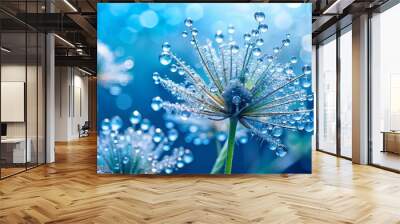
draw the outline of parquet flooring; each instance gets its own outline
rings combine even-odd
[[[371,223],[375,224],[400,223],[400,175],[368,166],[352,165],[350,161],[336,158],[316,151],[313,155],[313,175],[291,175],[285,176],[277,175],[216,177],[200,176],[166,177],[100,176],[96,174],[96,140],[94,136],[80,141],[57,145],[56,163],[40,167],[7,179],[0,181],[0,223],[153,223],[219,223]]]

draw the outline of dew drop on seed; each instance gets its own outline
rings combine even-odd
[[[304,65],[303,68],[303,73],[307,75],[310,74],[311,74],[311,66],[307,65]]]
[[[195,28],[193,28],[191,32],[192,36],[197,36],[198,34],[198,30]]]
[[[255,20],[258,22],[262,22],[265,18],[265,14],[262,12],[256,12],[254,15]]]
[[[283,157],[287,154],[287,150],[283,147],[278,147],[275,152],[275,154],[279,157]]]
[[[160,128],[156,128],[153,136],[153,141],[156,143],[158,143],[162,141],[163,137],[163,133],[161,129]]]
[[[133,111],[130,118],[130,122],[134,125],[138,124],[141,120],[142,117],[140,113],[136,110],[134,111]]]
[[[222,43],[224,39],[224,35],[223,35],[222,31],[218,30],[215,35],[215,41],[218,43]]]
[[[167,65],[171,63],[172,59],[170,54],[166,52],[162,52],[160,56],[159,57],[160,63],[163,65]]]
[[[193,20],[192,19],[188,17],[188,19],[187,17],[184,21],[185,26],[190,27],[192,27],[193,23]]]
[[[248,33],[247,33],[243,35],[244,40],[246,41],[250,41],[251,37],[252,36]]]
[[[183,120],[187,120],[190,116],[190,112],[186,111],[183,111],[181,115],[181,119]]]
[[[237,45],[232,45],[231,48],[233,54],[235,54],[239,52],[239,46]]]
[[[174,64],[172,64],[170,68],[170,71],[174,73],[178,70],[177,66]]]
[[[256,45],[261,46],[264,44],[264,40],[260,38],[256,40]]]
[[[274,127],[272,131],[272,135],[275,137],[280,137],[283,133],[283,129],[280,127]]]
[[[254,48],[252,51],[253,55],[257,57],[261,55],[262,52],[260,48]]]
[[[122,127],[123,123],[122,119],[120,117],[116,116],[112,118],[110,122],[111,128],[113,131],[117,131],[118,130]]]
[[[228,28],[228,33],[230,34],[234,34],[235,30],[235,27],[233,25],[229,25]]]
[[[260,24],[258,27],[258,30],[259,28],[260,32],[264,32],[263,33],[268,31],[268,25],[266,24]]]
[[[152,99],[151,108],[155,111],[159,111],[162,107],[163,100],[158,96],[157,96]]]
[[[153,80],[154,80],[155,84],[159,84],[160,80],[160,74],[158,72],[154,72],[152,76]]]
[[[239,105],[241,101],[241,97],[239,96],[233,96],[232,101],[233,104],[238,105]]]
[[[162,45],[162,50],[165,52],[169,52],[171,48],[171,46],[168,42],[164,42]]]

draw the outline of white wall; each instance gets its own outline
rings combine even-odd
[[[314,95],[314,106],[313,104],[314,112],[314,133],[312,137],[312,149],[315,150],[316,150],[316,101],[317,96],[316,79],[317,72],[316,59],[316,50],[317,50],[315,45],[313,45],[312,48],[312,88]]]
[[[78,125],[83,125],[85,121],[88,121],[88,78],[76,68],[68,67],[56,67],[56,80],[55,84],[56,88],[55,95],[55,141],[68,141],[76,139],[79,137],[78,129]]]

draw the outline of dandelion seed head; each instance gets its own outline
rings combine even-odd
[[[195,28],[192,18],[187,18],[184,23],[186,30],[181,35],[188,38],[198,57],[198,61],[193,68],[175,53],[170,46],[163,45],[159,60],[162,65],[169,66],[171,73],[177,73],[184,78],[184,82],[175,82],[173,77],[165,75],[153,74],[153,81],[167,90],[176,98],[175,103],[159,99],[156,106],[152,101],[152,108],[156,110],[163,108],[170,114],[177,116],[183,121],[187,122],[198,118],[216,121],[236,118],[245,129],[263,140],[276,145],[277,157],[286,156],[287,148],[279,139],[289,131],[298,131],[313,132],[312,102],[313,96],[310,88],[311,84],[311,65],[298,65],[298,59],[293,55],[284,60],[282,52],[291,47],[291,34],[283,34],[280,46],[269,46],[265,42],[263,36],[270,33],[265,12],[254,12],[255,27],[248,32],[239,34],[242,38],[236,40],[233,35],[236,31],[234,25],[228,25],[226,37],[222,30],[217,30],[212,38],[206,38],[205,43],[200,43],[199,38],[201,32]],[[184,137],[195,144],[202,144],[210,141],[209,132],[205,131],[201,132],[200,128],[189,133],[199,133],[192,138]],[[223,140],[223,135],[211,137]],[[242,142],[247,142],[245,135]]]
[[[192,162],[194,159],[192,151],[181,147],[173,147],[174,142],[178,139],[178,132],[174,129],[169,129],[166,133],[160,128],[152,126],[150,120],[145,118],[141,120],[141,114],[137,111],[133,111],[131,116],[135,119],[130,119],[132,126],[128,127],[123,131],[122,119],[116,116],[111,119],[107,118],[103,120],[98,140],[98,173],[129,173],[133,174],[142,173],[148,174],[153,173],[163,173],[170,174]]]

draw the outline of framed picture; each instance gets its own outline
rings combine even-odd
[[[127,174],[248,174],[311,173],[311,140],[314,128],[313,98],[311,71],[311,3],[274,4],[266,3],[98,3],[98,14],[98,173]]]

